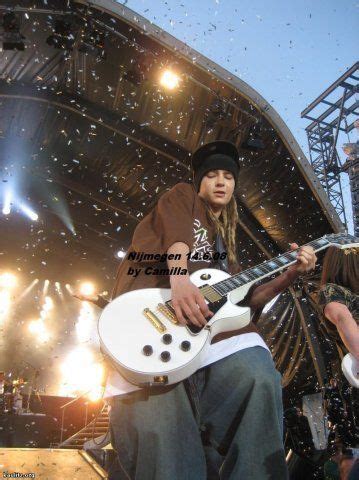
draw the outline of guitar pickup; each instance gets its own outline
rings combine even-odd
[[[145,308],[143,311],[143,313],[146,317],[149,320],[159,333],[162,333],[166,331],[167,330],[166,327],[161,321],[149,308]]]
[[[178,320],[173,312],[165,305],[161,303],[159,303],[158,306],[158,310],[168,319],[174,324],[178,324],[179,323]]]

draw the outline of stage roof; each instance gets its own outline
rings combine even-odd
[[[232,140],[240,149],[242,166],[238,189],[243,221],[259,242],[272,244],[274,249],[286,250],[290,241],[304,242],[340,228],[340,221],[293,136],[272,106],[247,84],[122,5],[112,1],[30,1],[22,1],[14,10],[21,19],[21,32],[25,37],[25,51],[3,51],[0,57],[0,147],[3,187],[16,179],[16,193],[27,198],[41,219],[32,228],[24,218],[14,214],[1,219],[1,249],[10,253],[9,259],[30,253],[41,254],[46,265],[31,266],[39,273],[56,275],[56,263],[50,258],[55,254],[75,261],[85,249],[87,259],[97,257],[96,264],[114,262],[117,250],[128,247],[134,227],[153,206],[160,195],[179,181],[189,181],[190,154],[201,144],[218,139]],[[77,48],[81,30],[89,26],[104,34],[105,61],[81,52]],[[76,38],[73,50],[67,53],[45,42],[53,33],[55,20],[68,20]],[[180,87],[170,93],[159,85],[159,73],[168,66],[181,75]],[[259,128],[264,148],[255,153],[242,147],[252,129]],[[14,6],[12,1],[0,1],[1,9]],[[90,260],[83,260],[79,266],[92,269]],[[139,72],[139,85],[129,81]],[[77,232],[76,238],[69,229],[69,225]]]

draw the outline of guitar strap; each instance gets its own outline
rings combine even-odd
[[[220,254],[224,252],[226,253],[226,249],[221,235],[219,234],[221,233],[217,233],[216,239],[215,242],[215,246],[216,252],[220,253]],[[229,266],[228,265],[228,260],[227,255],[225,259],[218,258],[217,262],[219,269],[224,271],[228,273]]]

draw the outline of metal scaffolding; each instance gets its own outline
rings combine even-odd
[[[306,128],[309,146],[310,160],[315,173],[326,191],[330,200],[344,224],[347,228],[347,221],[343,198],[340,174],[346,171],[337,150],[338,139],[341,134],[346,134],[349,143],[349,134],[354,128],[354,123],[358,113],[359,100],[354,97],[359,90],[359,62],[356,62],[352,67],[321,94],[301,113],[301,117],[312,121]]]

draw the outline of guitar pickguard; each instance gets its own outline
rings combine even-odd
[[[208,303],[208,309],[214,313],[212,314],[216,314],[220,309],[227,301],[227,297],[224,297],[219,300],[215,302],[212,302]],[[195,325],[191,324],[187,325],[187,329],[193,334],[198,334],[204,327],[199,327]]]

